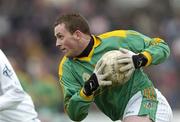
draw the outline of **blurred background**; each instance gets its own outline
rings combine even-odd
[[[33,100],[42,122],[70,122],[69,118],[64,114],[63,105],[62,92],[58,80],[58,66],[62,56],[61,52],[59,52],[55,45],[56,40],[53,34],[53,25],[56,18],[63,13],[70,12],[70,11],[79,12],[88,19],[91,30],[93,34],[99,34],[108,31],[119,29],[135,30],[151,37],[160,37],[168,43],[171,49],[171,54],[169,59],[162,64],[150,67],[145,70],[154,82],[155,86],[161,91],[168,100],[174,112],[175,116],[173,122],[179,122],[180,98],[180,18],[180,0],[0,0],[0,47],[8,56],[15,69],[23,87],[31,96]],[[90,114],[83,122],[89,122],[96,115],[96,120],[92,121],[111,121],[100,112],[99,111],[94,104],[92,106]]]

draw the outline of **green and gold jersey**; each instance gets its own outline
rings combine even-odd
[[[95,66],[97,62],[105,52],[112,50],[118,50],[120,47],[128,49],[136,53],[143,53],[147,57],[148,61],[147,66],[153,64],[153,65],[158,64],[164,61],[169,55],[170,50],[166,43],[162,39],[158,38],[150,38],[146,36],[135,31],[129,30],[115,30],[117,31],[108,32],[98,36],[93,35],[94,43],[93,47],[91,51],[87,57],[75,58],[72,59],[65,57],[62,60],[59,67],[59,71],[60,83],[63,89],[64,95],[64,99],[65,109],[71,119],[76,121],[80,121],[84,119],[88,114],[88,110],[92,102],[94,102],[100,110],[113,120],[118,120],[122,118],[124,110],[129,100],[133,95],[139,91],[142,91],[147,88],[152,88],[153,86],[152,82],[144,72],[142,68],[136,69],[133,75],[129,81],[125,84],[121,86],[119,85],[100,87],[95,93],[95,94],[89,97],[85,96],[81,91],[85,81],[87,81],[93,72]],[[156,95],[152,93],[148,95]]]

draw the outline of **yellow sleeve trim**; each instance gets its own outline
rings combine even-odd
[[[93,95],[89,96],[87,96],[83,93],[83,89],[81,89],[80,94],[80,96],[84,99],[88,101],[92,101],[93,97]]]
[[[161,38],[154,38],[155,42],[157,43],[164,42]]]
[[[142,53],[148,60],[147,64],[144,66],[149,66],[150,65],[152,61],[152,57],[150,53],[146,51],[142,52]]]
[[[160,38],[153,38],[153,40],[149,43],[152,45],[156,45],[162,42],[163,42],[165,41]]]

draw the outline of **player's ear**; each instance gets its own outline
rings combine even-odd
[[[81,33],[82,35],[81,31],[77,30],[73,33],[74,38],[78,40],[82,39],[81,38]]]

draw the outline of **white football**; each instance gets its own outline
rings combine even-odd
[[[124,80],[125,76],[123,71],[122,73],[120,70],[121,65],[122,66],[126,64],[118,64],[117,59],[117,57],[123,54],[124,53],[119,52],[121,51],[115,50],[111,50],[113,51],[109,51],[102,56],[101,59],[104,63],[105,62],[106,65],[103,70],[103,73],[109,72],[109,70],[111,74],[107,79],[107,80],[111,80],[113,83],[114,84],[121,84],[121,85],[125,83],[126,81]]]

